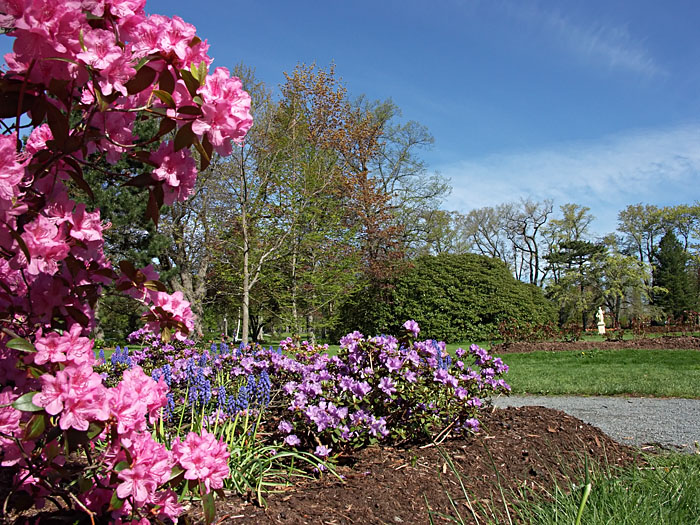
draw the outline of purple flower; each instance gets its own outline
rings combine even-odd
[[[482,406],[482,402],[481,399],[475,397],[467,401],[467,405],[470,406],[474,407],[479,408]]]
[[[406,370],[404,373],[404,377],[409,383],[413,383],[417,381],[417,376],[415,372],[411,370]]]
[[[386,427],[386,420],[382,417],[378,418],[378,419],[371,415],[370,427],[369,431],[371,435],[375,436],[379,433],[381,437],[386,437],[389,433]]]
[[[475,418],[469,418],[471,419],[467,419],[464,423],[464,428],[469,430],[475,433],[479,431],[479,421]]]
[[[418,324],[415,320],[408,320],[403,324],[403,328],[415,338],[417,337],[420,331]]]
[[[352,385],[351,390],[354,395],[361,399],[370,392],[372,388],[365,380],[361,382],[356,382]]]
[[[353,383],[354,385],[354,380],[351,378],[347,376],[343,376],[341,379],[339,384],[342,390],[347,390],[352,389]]]
[[[379,387],[387,396],[391,396],[396,390],[393,381],[388,377],[382,377],[379,383]]]
[[[284,439],[284,443],[289,446],[298,446],[301,442],[299,438],[294,434],[290,434]]]
[[[285,420],[281,420],[278,426],[278,430],[283,433],[288,434],[292,432],[293,428],[292,424]]]
[[[386,360],[386,366],[389,372],[393,372],[398,371],[402,367],[403,361],[400,357],[391,357]]]
[[[314,454],[318,457],[323,458],[327,458],[330,454],[332,450],[331,448],[321,445],[320,445],[316,447]]]

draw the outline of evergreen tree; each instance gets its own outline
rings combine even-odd
[[[655,259],[656,265],[653,273],[655,285],[666,290],[666,292],[657,292],[654,296],[654,303],[663,309],[666,314],[675,318],[683,317],[686,311],[697,307],[693,291],[693,284],[688,270],[690,257],[676,237],[672,232],[668,232],[661,239]]]

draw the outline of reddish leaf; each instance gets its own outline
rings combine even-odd
[[[52,94],[55,95],[58,99],[63,101],[69,99],[71,95],[67,87],[68,85],[68,81],[54,78],[49,81],[48,91]]]
[[[119,267],[122,273],[131,279],[134,280],[137,271],[134,265],[131,261],[125,260],[119,261]]]
[[[0,93],[0,118],[15,118],[17,114],[17,110],[19,103],[20,93],[12,91],[10,92],[4,92]],[[22,107],[19,114],[23,114],[31,109],[35,105],[36,97],[25,93],[22,99]]]
[[[31,125],[33,127],[38,127],[44,120],[46,116],[47,110],[46,108],[48,103],[46,101],[43,97],[37,97],[31,109],[31,118],[32,116]],[[0,108],[2,108],[2,104],[0,104]]]
[[[57,108],[52,104],[48,103],[46,107],[47,109],[47,115],[48,123],[52,133],[54,141],[61,149],[64,145],[69,135],[69,122],[67,117]]]
[[[163,136],[171,132],[176,128],[176,122],[169,118],[163,118],[160,123],[159,131],[158,132],[158,136]]]
[[[86,327],[89,325],[90,321],[88,317],[84,313],[78,309],[72,306],[66,305],[65,308],[69,315],[81,325],[81,326]]]
[[[19,233],[14,230],[10,229],[10,234],[17,242],[21,250],[26,257],[28,264],[31,260],[31,256],[27,246],[24,240]]]
[[[89,185],[85,180],[82,175],[82,169],[80,173],[73,170],[66,170],[66,171],[74,182],[88,195],[90,199],[94,201],[95,197]]]
[[[160,207],[156,199],[154,188],[149,191],[149,196],[146,213],[146,217],[151,219],[157,227],[159,220],[159,211]]]
[[[150,173],[144,173],[137,176],[131,178],[127,181],[122,184],[125,186],[141,187],[141,188],[150,186],[154,185],[156,181],[152,177]]]
[[[172,94],[175,88],[175,81],[172,75],[168,69],[164,69],[161,73],[159,77],[159,89],[167,92],[170,94]]]
[[[166,292],[167,290],[164,284],[161,282],[157,280],[150,280],[143,283],[144,287],[148,289],[153,291]]]
[[[144,90],[148,87],[154,84],[156,74],[155,70],[148,66],[143,66],[138,71],[136,75],[130,80],[125,85],[129,94],[133,94],[138,93]]]
[[[202,111],[200,107],[198,106],[189,105],[185,105],[178,108],[178,113],[180,113],[188,115],[200,116],[202,115]]]
[[[189,147],[192,145],[195,139],[195,135],[192,129],[192,121],[179,129],[175,137],[174,144],[174,148],[176,152],[184,148]]]

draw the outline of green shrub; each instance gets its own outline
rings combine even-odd
[[[415,319],[421,327],[421,337],[449,341],[449,342],[487,340],[499,337],[498,327],[501,321],[511,319],[536,324],[544,324],[555,321],[555,309],[544,297],[539,288],[516,280],[502,261],[475,254],[425,256],[417,258],[412,266],[382,288],[369,286],[349,298],[344,305],[339,328],[340,333],[356,329],[366,333],[396,333],[405,319]]]

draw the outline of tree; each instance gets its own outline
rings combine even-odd
[[[506,218],[511,212],[512,204],[504,204],[497,207],[486,207],[472,210],[465,216],[456,216],[456,225],[461,237],[465,238],[470,249],[480,254],[499,259],[508,264],[515,273],[515,268],[512,253],[512,244],[506,233]]]
[[[543,236],[545,225],[553,210],[553,202],[548,199],[541,202],[536,202],[529,199],[520,201],[519,205],[515,205],[503,208],[506,234],[512,245],[513,266],[517,278],[542,287],[547,276],[547,267],[543,264],[546,254],[546,248]]]
[[[598,284],[600,293],[608,310],[612,313],[614,326],[619,326],[622,312],[627,310],[633,317],[638,317],[650,300],[649,290],[644,281],[650,270],[635,257],[620,253],[614,245],[609,247],[598,268],[599,275],[595,280]]]
[[[666,291],[654,293],[654,303],[663,309],[667,315],[678,319],[684,317],[688,310],[698,307],[694,292],[694,287],[688,272],[689,262],[689,256],[672,232],[668,232],[662,237],[655,255],[655,265],[653,273],[655,286],[662,288]]]
[[[661,210],[655,205],[640,204],[630,205],[618,214],[618,229],[623,235],[622,242],[627,254],[636,256],[641,264],[653,264],[658,240],[664,231],[663,216]],[[645,280],[647,286],[652,287],[652,277],[650,273]]]
[[[559,304],[559,321],[562,325],[568,319],[574,316],[579,316],[585,331],[590,313],[596,309],[598,300],[596,281],[596,266],[600,264],[600,259],[606,248],[602,245],[580,240],[561,241],[557,246],[557,250],[549,254],[547,258],[551,266],[558,268],[558,278],[549,285],[547,289],[548,295]]]

